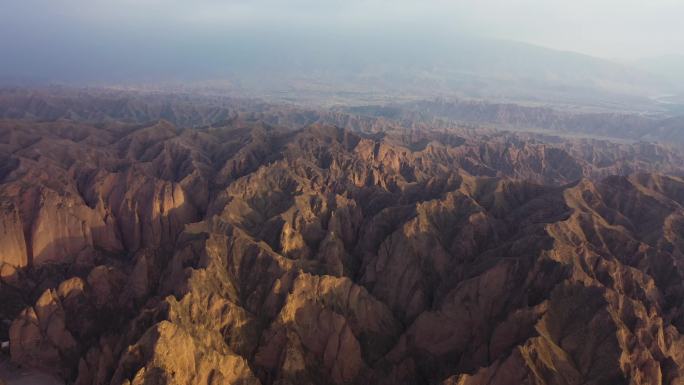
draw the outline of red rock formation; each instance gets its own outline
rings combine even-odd
[[[14,317],[9,333],[13,361],[56,373],[77,384],[492,384],[684,384],[683,279],[684,179],[651,172],[662,165],[669,174],[682,174],[684,159],[676,150],[659,145],[627,144],[459,129],[401,130],[389,123],[334,116],[360,126],[356,132],[319,123],[296,131],[239,116],[214,127],[188,130],[163,121],[154,124],[0,121],[0,157],[8,160],[0,175],[0,263],[0,298],[12,300],[0,315]],[[295,121],[296,112],[261,115],[264,121]]]

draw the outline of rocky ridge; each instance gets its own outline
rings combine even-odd
[[[232,119],[200,128],[181,128],[165,120],[154,123],[4,120],[0,124],[0,191],[3,207],[0,217],[1,295],[8,302],[1,316],[14,318],[8,333],[13,361],[52,372],[77,384],[550,384],[684,384],[681,246],[684,221],[683,157],[675,149],[655,144],[622,144],[592,139],[564,139],[462,128],[397,127],[386,121],[374,121],[351,130],[324,123],[295,127],[288,123],[306,117],[274,115],[237,114]]]

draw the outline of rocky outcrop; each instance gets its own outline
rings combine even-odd
[[[259,384],[258,380],[252,374],[246,361],[240,357],[227,351],[217,351],[205,346],[201,343],[173,324],[163,321],[146,332],[138,343],[130,347],[122,359],[120,369],[115,372],[113,382],[132,385],[156,383],[173,384],[201,384],[214,385],[230,383],[251,384]],[[144,362],[146,366],[135,373],[131,380],[122,380],[124,368],[136,360]]]
[[[0,316],[14,318],[8,331],[13,362],[49,371],[79,385],[126,384],[673,384],[684,383],[682,233],[684,218],[683,158],[678,151],[661,145],[629,144],[444,127],[400,129],[386,121],[334,118],[359,127],[355,131],[320,123],[297,130],[264,122],[293,122],[300,112],[274,114],[264,107],[259,120],[241,115],[209,127],[188,129],[163,121],[154,124],[0,121],[0,155],[9,161],[0,174],[0,296],[9,306],[0,309]]]
[[[0,220],[2,220],[0,227],[2,231],[0,234],[0,247],[3,251],[2,262],[10,266],[17,267],[21,267],[28,266],[28,259],[27,244],[24,235],[24,227],[17,207],[7,201],[4,206]]]

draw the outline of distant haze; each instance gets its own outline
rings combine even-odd
[[[490,60],[502,60],[503,55],[478,50],[477,39],[495,38],[528,43],[561,51],[571,51],[624,63],[650,57],[684,54],[684,2],[677,0],[569,0],[470,0],[466,1],[312,0],[194,0],[1,0],[0,5],[0,79],[21,79],[35,81],[96,82],[180,81],[210,79],[232,75],[238,78],[248,75],[284,77],[276,71],[304,73],[318,71],[322,77],[329,71],[354,73],[372,71],[382,65],[402,65],[404,69],[420,62],[423,73],[435,68],[454,68],[464,73]],[[565,71],[547,74],[551,78],[565,78]],[[463,68],[459,67],[469,55],[476,58]],[[562,64],[565,60],[559,55],[552,60]]]

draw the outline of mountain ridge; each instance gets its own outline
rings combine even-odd
[[[653,143],[624,143],[454,126],[434,127],[418,121],[413,129],[382,118],[332,114],[345,128],[321,121],[310,124],[309,111],[236,104],[234,118],[199,128],[182,128],[163,120],[154,123],[0,120],[1,152],[8,161],[0,185],[4,209],[0,215],[2,254],[0,294],[7,305],[1,317],[14,319],[7,333],[14,362],[51,372],[77,384],[252,384],[329,383],[506,384],[607,383],[640,384],[681,381],[683,316],[680,230],[684,222],[684,158],[676,149]]]

